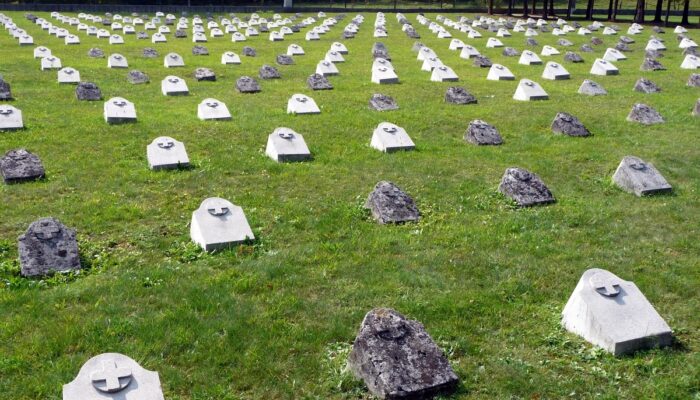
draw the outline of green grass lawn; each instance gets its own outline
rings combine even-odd
[[[82,45],[67,46],[15,13],[5,13],[88,81],[98,83],[105,100],[118,95],[136,103],[138,123],[110,127],[102,117],[103,102],[78,102],[73,87],[56,84],[56,71],[41,72],[31,47],[21,47],[3,30],[0,34],[0,73],[12,86],[15,106],[23,111],[26,130],[0,133],[0,153],[23,146],[41,157],[47,172],[46,180],[0,188],[0,398],[16,400],[61,399],[61,386],[74,378],[85,361],[102,352],[120,352],[159,372],[167,400],[293,399],[369,399],[365,386],[342,369],[364,314],[374,307],[391,307],[422,323],[448,356],[462,383],[451,399],[700,399],[700,248],[698,222],[700,218],[700,119],[690,115],[700,89],[685,86],[691,71],[679,69],[682,57],[671,27],[666,30],[665,72],[639,71],[650,29],[638,36],[627,61],[619,62],[620,76],[600,77],[589,75],[590,64],[618,39],[597,34],[606,42],[580,64],[565,63],[556,37],[545,33],[536,40],[559,48],[562,55],[543,59],[560,61],[571,72],[571,80],[551,82],[540,77],[544,66],[524,66],[485,45],[486,39],[470,40],[453,29],[451,33],[512,70],[517,81],[487,82],[487,70],[474,67],[408,14],[422,37],[479,100],[478,105],[456,106],[443,103],[447,83],[430,82],[394,15],[387,13],[387,46],[402,83],[380,86],[370,82],[373,15],[368,13],[357,38],[346,41],[349,52],[331,91],[311,92],[305,82],[353,14],[316,42],[305,42],[302,32],[282,42],[269,42],[265,34],[244,43],[230,43],[230,35],[206,43],[211,55],[193,57],[191,38],[155,45],[130,35],[120,47],[81,33]],[[582,273],[596,266],[635,282],[675,332],[676,346],[615,358],[560,328],[560,312]],[[77,231],[85,272],[32,281],[20,277],[16,240],[33,220],[52,215]],[[254,243],[211,255],[200,252],[189,240],[190,215],[206,197],[221,196],[243,207],[257,239]],[[361,207],[378,180],[391,180],[415,198],[423,217],[418,224],[379,226]],[[674,187],[673,195],[638,198],[612,186],[611,175],[624,155],[635,155],[653,163]],[[538,173],[556,196],[556,204],[518,210],[496,190],[504,170],[516,165]],[[303,134],[314,158],[311,162],[279,165],[263,154],[267,136],[281,125]],[[194,169],[156,173],[147,169],[146,145],[162,134],[185,142]],[[282,80],[261,81],[262,93],[244,96],[234,89],[238,76],[255,76],[264,62],[270,64],[294,42],[306,49],[293,66],[278,66]],[[383,120],[403,126],[417,145],[417,151],[385,155],[368,147],[374,127]],[[125,70],[108,70],[107,60],[86,57],[91,46],[126,55],[131,67],[150,74],[150,85],[128,85]],[[462,140],[469,121],[479,118],[496,125],[506,142],[500,147],[476,147]],[[588,139],[552,135],[549,124],[560,110],[577,115],[594,135]],[[208,123],[197,119],[197,103],[210,96],[227,103],[234,120]],[[518,102],[511,99],[520,77],[538,81],[550,95],[548,102]],[[635,101],[656,107],[667,121],[647,127],[624,120]],[[286,115],[287,99],[296,92],[311,95],[323,110],[319,116]],[[188,80],[189,97],[164,97],[159,82],[172,73]],[[237,66],[221,66],[220,55],[229,49],[240,53],[244,45],[254,46],[259,54]],[[382,113],[369,110],[368,101],[373,92],[394,96],[401,109]],[[587,77],[603,85],[610,95],[592,98],[575,93]],[[638,77],[648,77],[664,91],[646,95],[631,90]],[[184,56],[186,68],[164,69],[163,56],[172,50]],[[191,73],[201,65],[216,71],[217,82],[196,82]],[[516,33],[502,42],[523,51],[526,38]],[[162,56],[152,60],[141,57],[143,47],[156,47]],[[576,49],[591,38],[568,34]]]

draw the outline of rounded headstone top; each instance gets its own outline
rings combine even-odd
[[[590,276],[588,280],[591,288],[600,294],[606,297],[614,297],[618,295],[621,290],[620,288],[622,281],[621,279],[609,271],[601,269],[591,269],[585,272]]]
[[[222,198],[212,197],[204,200],[200,206],[200,209],[204,209],[211,215],[216,217],[220,217],[226,215],[231,212],[231,208],[233,208],[233,204],[227,200]]]
[[[119,107],[123,107],[131,103],[127,100],[123,98],[119,97],[114,97],[109,100],[109,103]]]
[[[627,156],[624,158],[624,162],[629,165],[629,167],[635,170],[640,171],[645,171],[649,168],[646,162],[639,158],[634,156]]]
[[[5,115],[5,116],[9,115],[13,113],[15,109],[13,106],[7,105],[0,105],[0,115]]]
[[[292,129],[285,127],[282,127],[275,129],[275,133],[281,138],[290,140],[294,138],[295,137],[295,133]]]
[[[154,139],[152,143],[156,145],[160,148],[167,149],[174,147],[176,140],[168,136],[162,136],[155,139]]]
[[[387,122],[383,122],[379,124],[379,128],[383,130],[384,132],[391,133],[391,134],[396,133],[399,129],[397,125]]]
[[[5,157],[15,160],[23,160],[28,158],[33,154],[28,151],[28,150],[22,148],[20,149],[16,149],[8,151],[5,155]]]
[[[163,396],[158,374],[143,368],[135,361],[127,356],[117,353],[104,353],[89,359],[81,368],[75,380],[63,386],[63,400],[71,400],[105,398],[113,399],[129,397],[158,400],[163,400]]]

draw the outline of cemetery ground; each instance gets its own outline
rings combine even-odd
[[[67,46],[15,12],[4,12],[43,45],[102,90],[103,101],[77,101],[74,85],[58,85],[55,71],[41,71],[30,46],[22,47],[3,30],[0,34],[0,74],[12,85],[13,105],[23,111],[25,130],[0,133],[0,153],[23,147],[40,156],[47,172],[44,180],[0,187],[0,398],[18,400],[59,399],[62,385],[72,380],[85,360],[104,352],[122,352],[159,374],[167,400],[293,399],[369,399],[365,386],[343,368],[364,314],[376,307],[390,307],[423,324],[449,359],[461,383],[450,399],[543,398],[700,399],[700,272],[699,119],[690,115],[700,89],[685,86],[692,71],[679,68],[683,58],[671,26],[666,29],[665,71],[640,72],[650,26],[637,36],[617,76],[590,76],[590,65],[625,34],[627,23],[616,37],[592,33],[605,41],[590,54],[578,51],[592,36],[566,35],[573,47],[557,46],[557,36],[539,33],[536,54],[544,44],[556,47],[563,54],[541,59],[559,62],[571,73],[571,80],[551,81],[540,78],[545,65],[527,66],[484,46],[489,35],[472,40],[452,28],[448,31],[515,73],[516,81],[486,81],[488,69],[475,67],[408,14],[422,41],[458,74],[459,82],[431,82],[392,12],[386,14],[389,38],[373,39],[374,14],[368,12],[356,38],[343,41],[350,51],[331,80],[334,90],[310,91],[305,82],[354,13],[317,41],[305,42],[303,30],[280,42],[269,42],[266,34],[233,44],[229,35],[204,42],[210,56],[193,56],[191,37],[155,44],[126,34],[124,46],[81,34],[81,45]],[[583,272],[596,266],[635,282],[673,330],[676,342],[672,346],[616,358],[560,327],[561,311]],[[50,215],[77,231],[84,271],[41,279],[20,277],[16,240],[33,220]],[[257,240],[212,254],[202,252],[189,239],[190,216],[204,199],[216,195],[243,207]],[[362,207],[367,196],[380,179],[394,182],[414,198],[422,214],[419,223],[379,226]],[[617,188],[610,180],[622,157],[632,154],[654,164],[673,187],[673,194],[638,198]],[[496,189],[506,168],[518,166],[538,174],[555,195],[555,204],[519,209]],[[279,164],[264,155],[268,134],[283,125],[303,135],[314,158],[308,162]],[[185,142],[193,168],[174,171],[150,171],[145,146],[163,134]],[[417,145],[414,151],[384,154],[369,147],[372,131],[384,120],[402,126]],[[379,40],[387,46],[401,83],[392,85],[371,84],[372,45]],[[502,146],[475,146],[462,139],[468,123],[478,118],[496,126],[505,140]],[[138,122],[109,126],[102,117],[103,102],[118,95],[135,103]],[[550,124],[559,111],[577,116],[594,135],[583,138],[552,134]],[[232,114],[231,121],[199,121],[196,106],[206,97],[225,102]],[[535,80],[548,92],[550,100],[524,103],[511,99],[521,77]],[[640,101],[657,109],[667,122],[649,126],[625,121],[632,106]],[[307,94],[321,107],[320,115],[287,115],[286,102],[293,93]],[[162,96],[159,82],[170,74],[187,80],[188,96]],[[479,103],[460,106],[443,102],[447,87],[465,86]],[[383,113],[368,109],[368,101],[373,92],[391,95],[401,108]],[[307,55],[294,57],[295,65],[279,66],[274,59],[293,43],[301,44]],[[262,92],[244,95],[235,90],[235,81],[246,74],[260,81]],[[592,97],[575,93],[585,78],[601,83],[609,95]],[[649,78],[663,91],[646,95],[632,90],[639,77]],[[171,51],[184,56],[185,68],[164,69],[163,57]],[[117,52],[128,58],[129,69],[107,69],[107,56]],[[130,85],[125,77],[132,68],[148,73],[150,84]],[[262,64],[276,65],[283,78],[274,80],[257,79]],[[196,67],[212,68],[217,82],[196,82],[192,75]],[[241,55],[241,65],[220,65],[221,53],[231,50]],[[527,49],[522,33],[500,40],[520,51]],[[566,49],[580,53],[586,62],[574,65],[563,60]],[[144,47],[156,47],[160,56],[150,59],[141,56]],[[106,58],[88,58],[91,47],[103,48]],[[242,46],[254,46],[258,57],[243,57]],[[691,29],[689,36],[698,41],[700,32]]]

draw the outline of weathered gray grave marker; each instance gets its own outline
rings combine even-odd
[[[622,160],[612,178],[615,184],[624,190],[639,196],[663,193],[671,193],[672,187],[652,164],[634,156],[626,156]]]
[[[439,394],[445,394],[454,390],[459,381],[443,352],[435,343],[420,322],[408,319],[394,310],[381,308],[370,311],[364,318],[349,357],[348,364],[355,376],[363,380],[372,394],[382,399],[427,399]]]
[[[505,172],[499,186],[499,191],[516,202],[517,206],[524,207],[553,203],[555,199],[551,192],[543,182],[540,177],[531,172],[521,168],[508,168]]]
[[[75,231],[68,228],[55,218],[43,218],[34,222],[28,227],[27,232],[18,238],[18,246],[21,270],[21,275],[28,277],[46,276],[56,272],[66,272],[78,270],[81,268]]]

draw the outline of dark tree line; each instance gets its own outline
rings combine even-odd
[[[652,0],[637,0],[633,21],[640,23],[645,22],[645,10],[647,1],[651,2]],[[554,0],[542,0],[542,5],[541,14],[544,19],[554,15]],[[525,18],[531,14],[537,14],[537,0],[532,0],[531,9],[529,6],[529,0],[522,0],[522,14]],[[620,4],[620,0],[608,0],[608,20],[615,21]],[[663,4],[664,0],[656,0],[656,4],[653,22],[662,23]],[[689,20],[690,0],[683,0],[683,11],[681,24],[685,25],[689,24]],[[595,0],[587,0],[585,19],[593,20],[593,13]],[[567,0],[567,6],[566,17],[570,19],[577,0]],[[508,4],[507,15],[513,14],[517,0],[508,0]],[[666,9],[665,22],[668,22],[672,0],[666,0]],[[488,10],[489,14],[493,14],[493,6],[494,0],[488,0]]]

